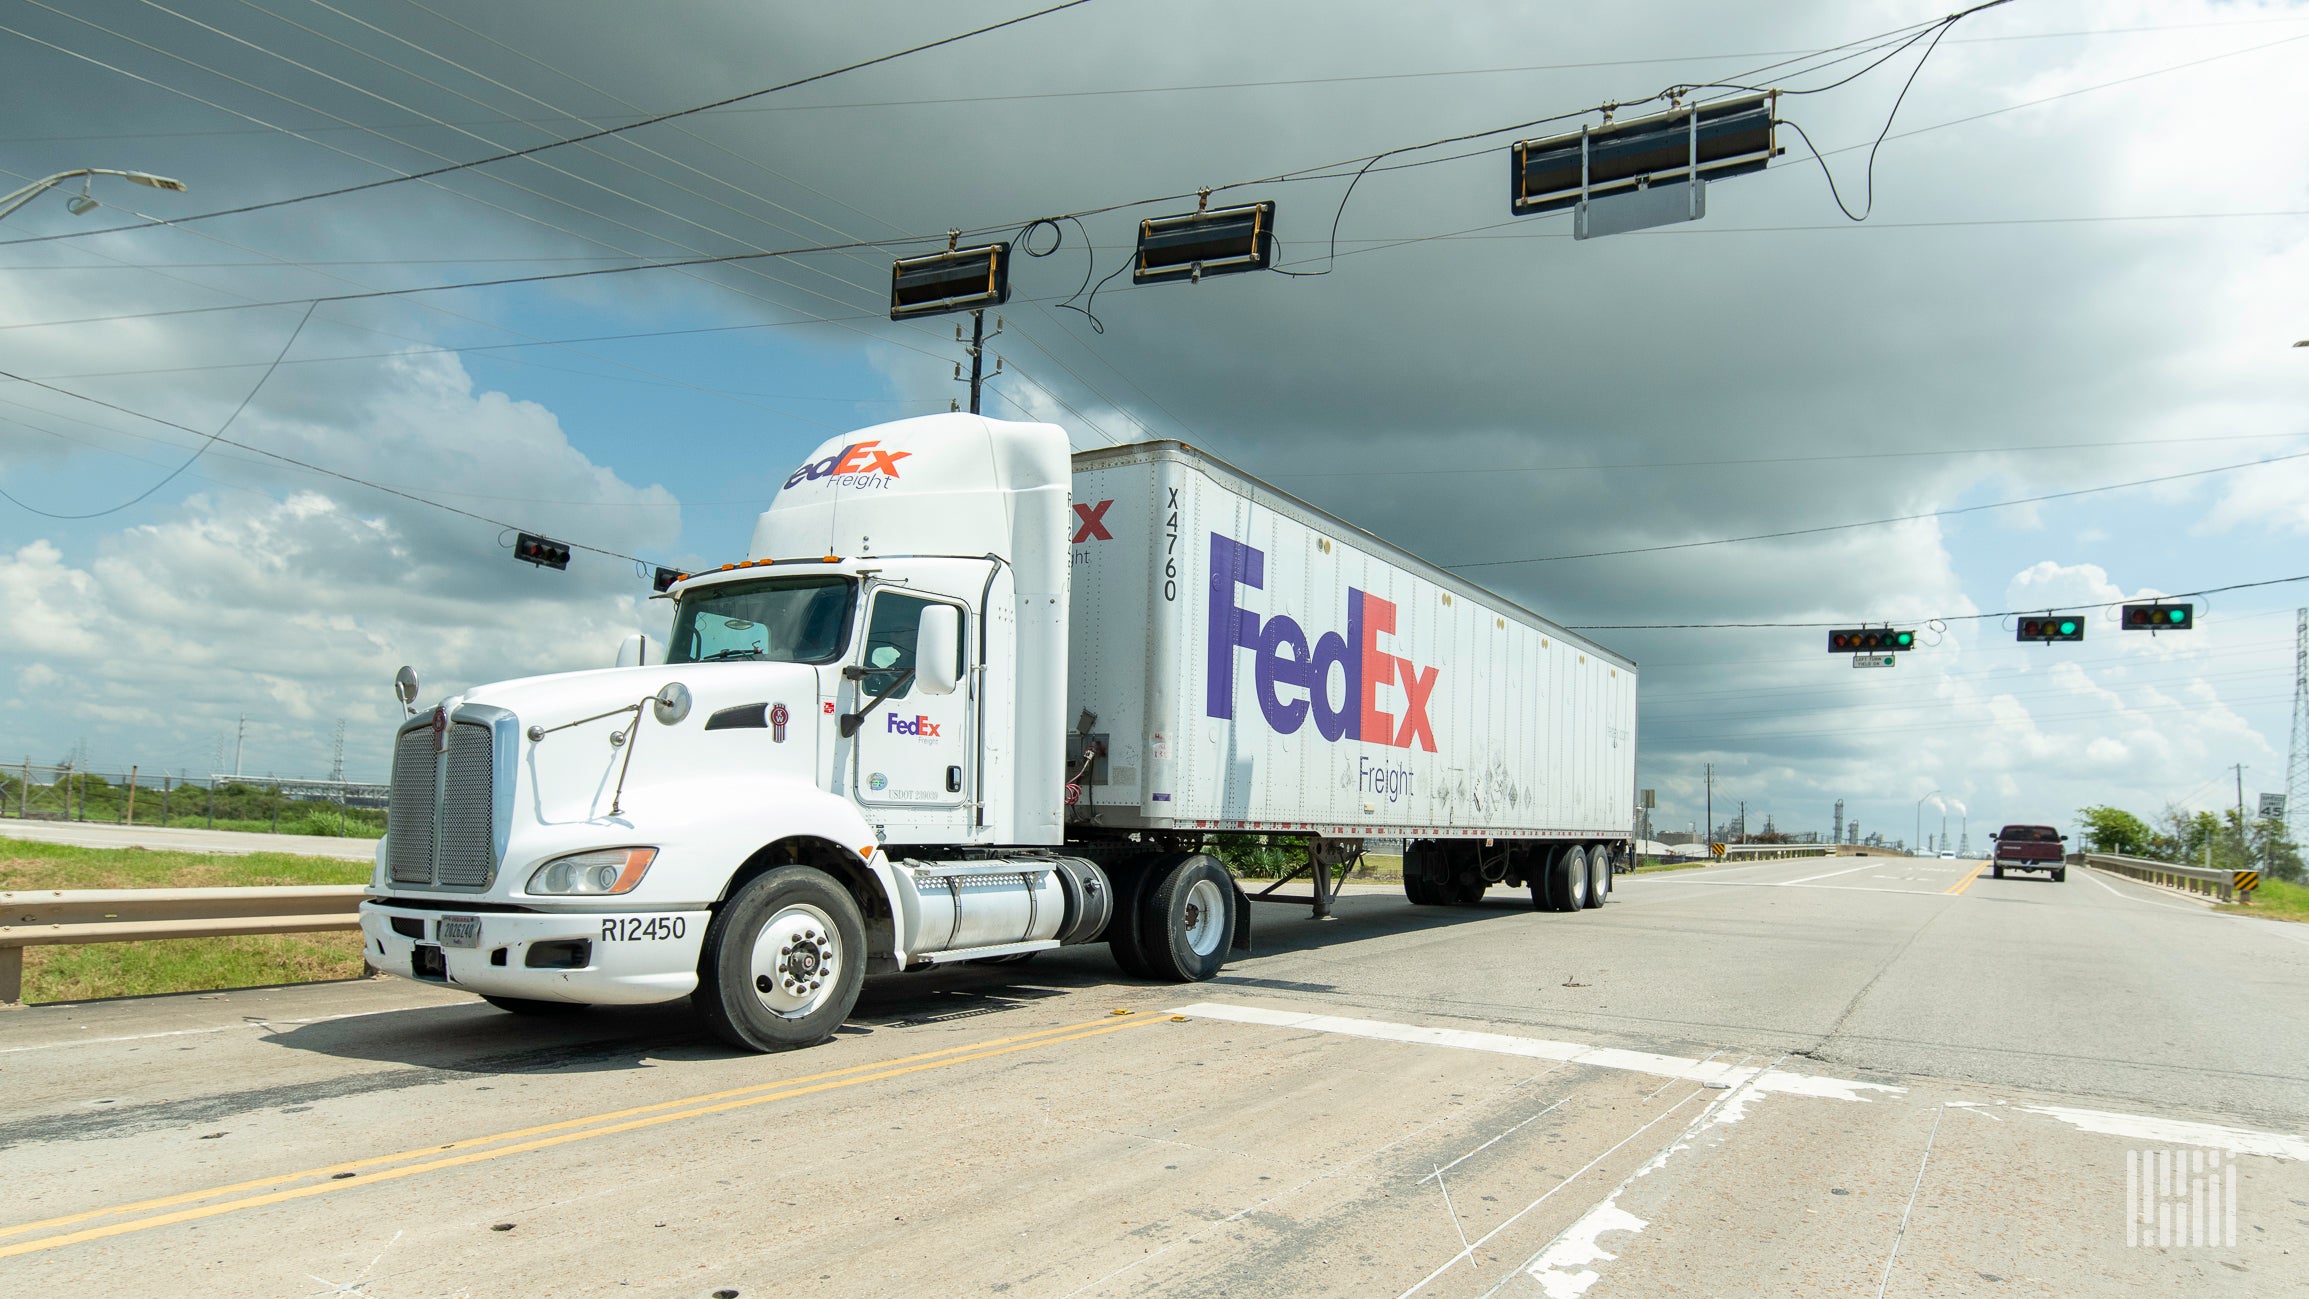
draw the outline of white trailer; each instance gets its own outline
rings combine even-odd
[[[757,525],[748,559],[675,582],[673,632],[661,663],[629,648],[616,668],[483,685],[412,716],[396,735],[390,820],[362,916],[371,964],[393,973],[466,987],[518,1013],[691,997],[724,1039],[760,1051],[822,1041],[849,1014],[864,976],[1104,941],[1127,973],[1169,980],[1206,980],[1250,940],[1249,899],[1210,849],[1231,835],[1305,835],[1310,893],[1291,898],[1327,915],[1337,871],[1372,837],[1405,839],[1405,894],[1418,905],[1469,904],[1493,884],[1530,888],[1535,906],[1570,911],[1601,904],[1630,838],[1636,679],[1634,663],[1177,442],[1070,455],[1061,429],[955,414],[896,422],[830,441],[794,472]]]

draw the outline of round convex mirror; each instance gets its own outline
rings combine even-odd
[[[660,723],[670,726],[678,724],[689,715],[693,703],[691,692],[680,682],[669,682],[658,691],[652,702],[652,712]]]
[[[418,679],[412,667],[405,665],[398,669],[394,681],[394,692],[398,700],[405,706],[412,704],[417,696],[419,687]]]

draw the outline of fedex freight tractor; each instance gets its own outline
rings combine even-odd
[[[1208,980],[1250,939],[1249,899],[1211,848],[1233,835],[1306,835],[1314,914],[1327,915],[1333,876],[1371,838],[1405,839],[1404,891],[1416,905],[1469,905],[1494,884],[1530,888],[1535,904],[1562,912],[1600,904],[1629,842],[1636,683],[1635,664],[1180,443],[1155,442],[1071,455],[1061,428],[948,414],[886,424],[829,442],[793,473],[756,525],[747,559],[674,582],[672,629],[660,663],[630,642],[621,667],[493,683],[414,712],[395,738],[389,823],[361,919],[371,963],[386,971],[469,989],[516,1013],[691,998],[722,1038],[749,1050],[793,1048],[824,1040],[850,1013],[865,976],[1103,942],[1127,974],[1171,981]]]

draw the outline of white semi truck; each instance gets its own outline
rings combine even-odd
[[[627,648],[619,667],[497,682],[413,711],[395,738],[389,823],[361,915],[369,962],[384,971],[469,989],[516,1013],[691,998],[718,1034],[740,1048],[774,1050],[818,1043],[844,1022],[866,976],[1103,941],[1124,972],[1166,981],[1208,980],[1250,938],[1249,898],[1211,848],[1229,836],[1306,835],[1310,894],[1288,898],[1328,915],[1334,874],[1371,838],[1404,839],[1404,892],[1417,905],[1471,904],[1492,884],[1528,888],[1543,910],[1599,905],[1630,842],[1636,686],[1634,663],[1175,441],[1072,454],[1061,428],[949,414],[885,424],[828,442],[792,474],[756,525],[747,559],[674,582],[672,629],[661,657]]]

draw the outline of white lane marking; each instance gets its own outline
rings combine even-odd
[[[2085,877],[2115,896],[2148,905],[2198,914],[2209,914],[2208,904],[2185,904],[2141,897],[2121,891],[2099,878],[2097,870],[2088,866]]]
[[[2309,1162],[2309,1138],[2292,1134],[2272,1133],[2202,1122],[2131,1115],[2057,1106],[2019,1106],[2022,1111],[2046,1115],[2085,1131],[2155,1143],[2169,1143],[2221,1149],[2237,1154],[2249,1154]]]
[[[1597,1240],[1604,1231],[1642,1232],[1650,1223],[1618,1207],[1617,1200],[1635,1182],[1664,1166],[1674,1155],[1690,1147],[1712,1130],[1744,1119],[1748,1106],[1761,1095],[1751,1083],[1731,1091],[1704,1109],[1681,1134],[1618,1185],[1613,1191],[1517,1270],[1536,1279],[1550,1299],[1575,1299],[1602,1277],[1591,1263],[1614,1261],[1618,1256],[1601,1248]],[[1489,1299],[1514,1280],[1514,1272],[1487,1291],[1484,1299]],[[1724,1134],[1717,1133],[1713,1141],[1720,1143]]]
[[[1881,864],[1872,862],[1863,865],[1787,881],[1774,882],[1774,886],[1788,887],[1810,883],[1817,880],[1831,878],[1867,870],[1881,869]]]
[[[1501,1132],[1452,1162],[1438,1168],[1426,1178],[1419,1179],[1424,1182],[1430,1178],[1439,1179],[1443,1173],[1449,1171],[1532,1122],[1561,1106],[1565,1101],[1560,1099]]]
[[[1190,1017],[1322,1032],[1372,1039],[1554,1060],[1593,1067],[1733,1086],[1753,1082],[1757,1090],[1856,1101],[1869,1100],[1863,1091],[1901,1094],[1904,1087],[1714,1063],[1683,1057],[1470,1030],[1444,1028],[1218,1003],[1199,1003],[1168,1012]]]
[[[1567,1186],[1593,1169],[1604,1160],[1665,1119],[1702,1092],[1696,1091],[1681,1099],[1544,1192],[1521,1210],[1475,1241],[1419,1282],[1403,1292],[1397,1299],[1408,1299],[1451,1268]]]
[[[225,1032],[241,1029],[272,1031],[275,1025],[303,1025],[441,1006],[465,1004],[452,1002],[403,1006],[334,1015],[282,1020],[245,1020],[238,1023],[208,1027],[129,1035],[63,1040],[28,1045],[0,1048],[0,1055],[87,1045],[136,1041]]]
[[[1705,880],[1671,881],[1672,882],[1707,887],[1753,888],[1774,887],[1799,887],[1827,891],[1847,891],[1877,893],[1894,893],[1921,896],[1945,896],[1947,890],[1925,890],[1873,887],[1861,885],[1806,884],[1753,881]]]

